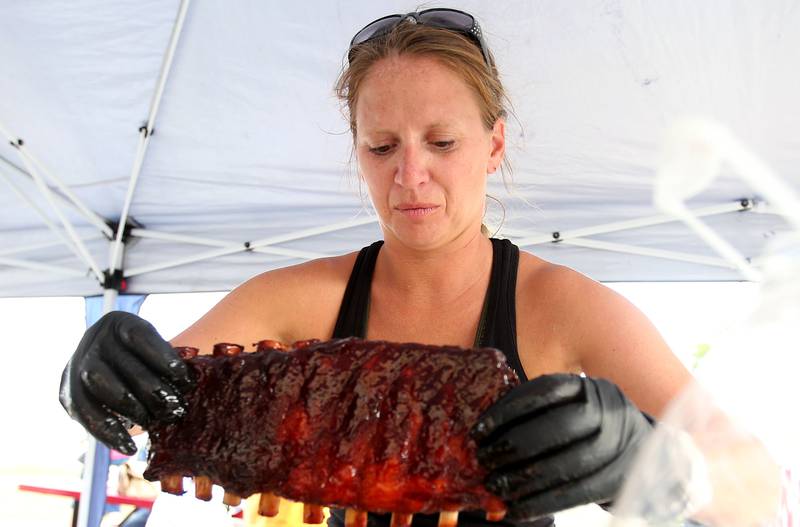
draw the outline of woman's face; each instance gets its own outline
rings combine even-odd
[[[504,148],[504,124],[501,119],[488,132],[483,126],[476,96],[459,76],[432,58],[402,56],[387,58],[375,63],[362,83],[356,108],[356,148],[359,170],[367,185],[373,203],[379,215],[387,241],[394,239],[414,249],[433,249],[459,238],[473,236],[479,232],[484,211],[487,174],[495,171],[502,159]]]

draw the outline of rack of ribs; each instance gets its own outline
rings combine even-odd
[[[483,509],[491,521],[503,519],[506,505],[482,485],[486,472],[476,460],[476,445],[469,433],[483,411],[520,382],[501,352],[490,348],[472,349],[347,338],[327,341],[301,341],[288,348],[274,341],[259,341],[256,351],[244,353],[240,344],[216,344],[212,355],[198,355],[196,348],[177,348],[197,383],[185,396],[188,410],[178,422],[153,424],[148,430],[151,444],[146,479],[160,480],[163,492],[183,494],[183,477],[194,477],[196,497],[210,500],[212,483],[225,488],[224,503],[235,506],[243,498],[260,492],[259,514],[276,516],[280,497],[304,503],[304,522],[322,523],[324,506],[345,508],[348,527],[366,526],[367,512],[391,513],[394,527],[409,526],[414,513],[440,513],[439,526],[454,527],[459,510]]]

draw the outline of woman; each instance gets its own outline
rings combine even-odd
[[[487,411],[474,431],[481,461],[490,471],[486,484],[509,504],[509,520],[520,522],[540,517],[536,525],[552,524],[544,515],[582,503],[609,501],[614,497],[633,452],[651,425],[640,410],[656,416],[690,378],[651,324],[636,308],[611,290],[566,267],[551,264],[504,241],[487,238],[482,227],[487,181],[504,161],[505,143],[504,93],[492,57],[472,16],[456,10],[434,9],[406,15],[390,15],[368,25],[354,37],[337,91],[347,105],[358,167],[380,219],[384,240],[354,253],[267,272],[238,287],[170,344],[195,346],[208,353],[215,342],[254,342],[267,338],[287,342],[311,338],[355,336],[384,340],[498,347],[525,382]],[[140,424],[177,417],[183,412],[180,389],[190,382],[183,365],[150,325],[133,315],[114,312],[88,330],[63,376],[61,398],[66,410],[100,440],[125,452],[131,449],[130,438],[121,423],[101,405]],[[461,515],[462,523],[479,524],[477,517]],[[341,515],[334,511],[331,524],[341,524]]]

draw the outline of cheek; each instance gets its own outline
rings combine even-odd
[[[482,217],[485,206],[487,177],[484,171],[480,170],[481,166],[472,165],[470,176],[467,180],[463,180],[459,182],[458,191],[458,198],[467,214],[480,214]]]
[[[481,160],[475,160],[465,164],[455,175],[457,176],[452,183],[454,184],[462,198],[470,201],[483,200],[488,180],[488,176],[485,171],[485,163]]]
[[[359,164],[359,172],[358,177],[361,185],[365,185],[373,204],[377,208],[385,208],[388,200],[388,195],[390,191],[392,181],[373,166],[363,164]]]

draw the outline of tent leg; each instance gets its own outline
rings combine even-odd
[[[99,527],[105,506],[108,471],[110,456],[110,449],[89,436],[89,444],[85,455],[82,490],[77,522],[77,527]],[[113,310],[120,310],[137,314],[147,295],[119,295],[115,289],[106,289],[103,296],[89,297],[85,298],[85,306],[87,327],[92,325],[104,314]]]

